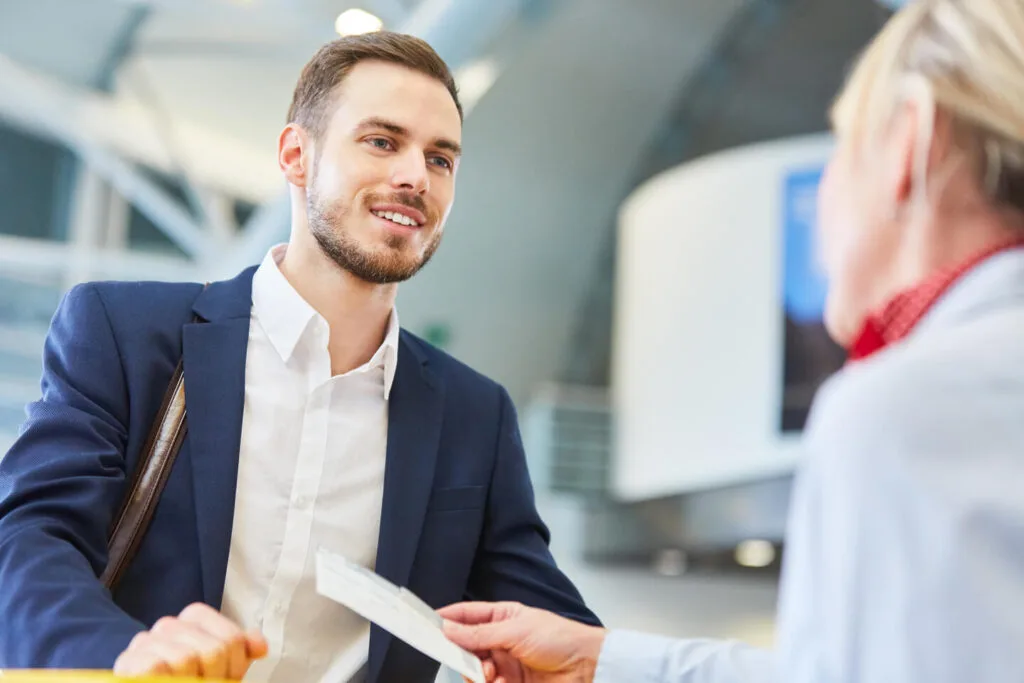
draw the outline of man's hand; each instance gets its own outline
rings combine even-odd
[[[451,641],[483,658],[486,679],[500,683],[588,683],[592,681],[605,635],[605,630],[568,620],[546,611],[508,602],[504,603],[460,603],[438,610],[444,621],[444,632]]]
[[[269,645],[260,633],[245,633],[237,626],[208,605],[196,603],[185,608],[178,617],[165,617],[156,622],[150,631],[139,633],[115,662],[113,671],[117,675],[131,676],[154,675],[171,675],[233,680],[240,680],[254,660],[265,657]]]

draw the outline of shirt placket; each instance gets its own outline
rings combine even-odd
[[[327,332],[324,326],[317,325],[314,334],[316,346],[306,379],[307,399],[303,419],[298,457],[296,462],[278,565],[268,592],[263,629],[273,652],[278,652],[277,660],[289,654],[286,629],[289,606],[302,578],[308,555],[314,520],[314,510],[325,459],[329,427],[331,392],[329,356],[327,352]]]

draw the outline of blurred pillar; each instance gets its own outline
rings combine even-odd
[[[71,255],[64,276],[64,287],[68,288],[79,282],[90,279],[96,254],[105,236],[105,228],[109,195],[109,188],[95,171],[83,163],[79,165],[76,171],[71,203],[68,230],[68,247]]]

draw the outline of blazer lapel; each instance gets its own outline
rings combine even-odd
[[[383,498],[376,565],[376,572],[396,585],[407,587],[432,487],[443,419],[444,387],[439,377],[431,371],[421,350],[411,343],[403,331],[395,377],[389,401],[389,420]],[[377,679],[392,636],[374,625],[371,634],[369,664],[371,682]]]
[[[211,284],[197,300],[194,309],[198,316],[208,321],[186,325],[183,334],[183,350],[188,434],[196,507],[196,515],[204,600],[219,610],[222,599],[232,527],[244,402],[245,368],[251,304],[251,280],[254,269],[249,269],[233,280]]]

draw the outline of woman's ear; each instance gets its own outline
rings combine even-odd
[[[924,188],[920,186],[925,180],[919,176],[919,145],[925,142],[920,139],[919,117],[922,113],[919,108],[912,104],[904,104],[897,109],[886,131],[880,147],[876,152],[884,156],[885,163],[883,167],[886,181],[886,199],[890,202],[894,215],[899,215],[912,203],[918,192],[925,192]]]

